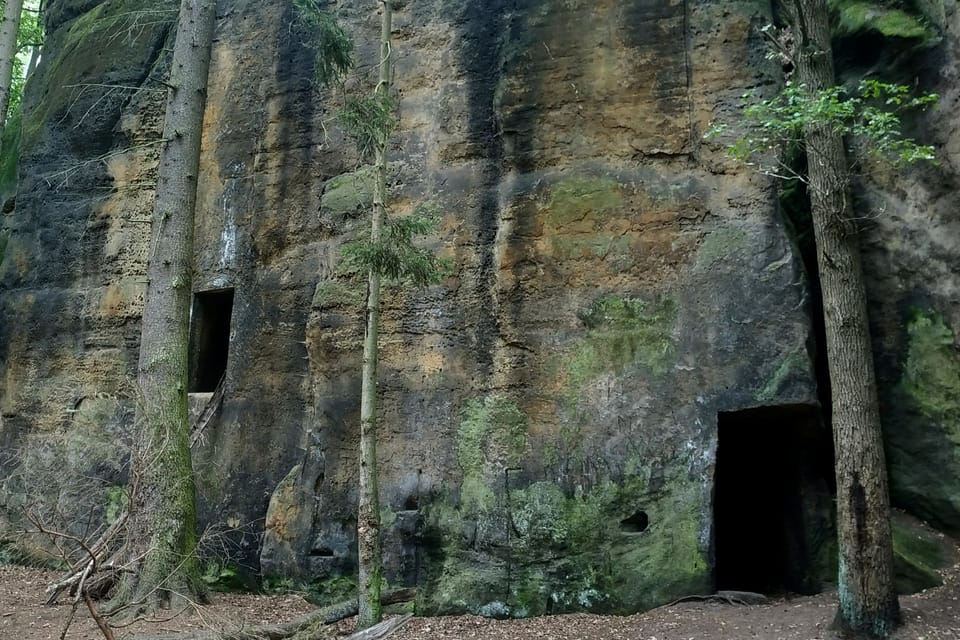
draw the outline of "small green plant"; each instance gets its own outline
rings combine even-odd
[[[303,591],[298,586],[295,580],[289,577],[275,577],[270,577],[264,578],[261,585],[261,590],[265,593],[275,595],[283,595]]]
[[[752,92],[742,95],[743,114],[746,122],[746,132],[727,145],[729,155],[767,174],[787,179],[804,179],[779,158],[784,147],[803,146],[803,128],[813,124],[832,128],[836,132],[861,142],[865,152],[899,167],[923,161],[937,164],[933,146],[923,145],[903,135],[901,117],[906,111],[929,108],[937,104],[939,97],[935,94],[913,95],[910,87],[864,78],[853,92],[842,86],[834,86],[813,92],[804,84],[787,83],[781,92],[769,99],[758,99]],[[706,134],[706,138],[722,138],[730,128],[723,123],[713,124]]]
[[[106,489],[106,496],[107,500],[105,510],[105,517],[108,525],[114,524],[120,515],[126,511],[128,504],[128,494],[125,486],[111,486]]]

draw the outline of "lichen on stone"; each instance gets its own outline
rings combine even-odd
[[[734,227],[725,228],[715,229],[705,235],[696,254],[694,270],[699,273],[709,273],[720,263],[726,261],[733,265],[737,264],[736,253],[748,245],[749,237],[743,229]]]

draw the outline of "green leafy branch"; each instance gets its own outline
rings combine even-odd
[[[730,156],[773,176],[788,179],[804,179],[780,160],[784,147],[799,147],[804,144],[803,128],[810,125],[829,127],[839,134],[856,139],[868,155],[881,159],[898,168],[923,161],[937,165],[933,146],[920,144],[902,134],[901,114],[911,110],[926,109],[936,105],[939,99],[936,94],[914,95],[909,87],[866,79],[860,82],[855,93],[839,85],[811,92],[806,85],[788,83],[781,92],[771,98],[759,100],[751,93],[744,94],[741,99],[747,132],[727,145],[727,151]],[[705,138],[720,138],[726,134],[729,126],[721,123],[712,125]]]
[[[293,0],[299,25],[309,34],[306,45],[315,52],[315,75],[320,84],[325,87],[342,83],[345,76],[353,68],[353,41],[340,26],[334,16],[323,10],[317,0]]]
[[[338,119],[349,137],[353,139],[362,160],[371,160],[377,149],[384,149],[398,124],[394,100],[388,95],[378,92],[370,97],[347,97],[344,109],[338,113]]]
[[[451,270],[448,261],[435,255],[432,251],[416,246],[415,239],[434,233],[439,223],[436,207],[432,203],[420,207],[409,216],[388,219],[381,240],[372,242],[368,230],[362,231],[357,239],[344,245],[341,253],[343,260],[339,270],[346,275],[359,275],[374,271],[383,277],[396,283],[424,286],[437,283]]]

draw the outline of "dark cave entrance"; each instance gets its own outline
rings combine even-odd
[[[811,405],[788,405],[718,413],[718,444],[714,491],[714,573],[716,590],[737,590],[773,594],[786,592],[817,593],[833,574],[832,456],[829,431],[822,425],[819,408]]]
[[[199,292],[195,293],[191,315],[191,324],[189,354],[189,389],[191,393],[214,392],[226,370],[230,340],[230,331],[235,289],[230,288]]]

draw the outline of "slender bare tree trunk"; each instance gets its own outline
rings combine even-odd
[[[1,135],[8,115],[15,57],[17,53],[17,42],[23,5],[23,0],[5,0],[2,22],[0,26],[0,133]]]
[[[377,375],[381,277],[375,268],[368,271],[368,288],[362,374],[360,433],[360,460],[358,518],[358,559],[359,569],[358,584],[359,612],[357,626],[359,630],[369,627],[381,621],[382,550],[376,451],[377,427]],[[386,215],[387,191],[387,154],[386,135],[375,151],[375,182],[370,241],[375,245],[380,242]],[[392,68],[392,0],[378,0],[381,7],[381,55],[377,95],[386,98],[390,92]]]
[[[180,9],[164,126],[165,145],[162,151],[152,224],[152,242],[146,301],[143,315],[138,380],[142,396],[139,410],[131,496],[127,551],[140,570],[121,584],[120,602],[144,602],[143,609],[182,604],[202,594],[196,550],[195,491],[191,464],[187,404],[187,357],[192,280],[193,234],[201,136],[215,16],[215,0],[183,0]]]
[[[876,637],[887,637],[900,622],[899,606],[895,589],[888,489],[858,236],[849,190],[847,161],[842,137],[830,127],[810,122],[804,130],[808,161],[809,189],[823,301],[828,362],[832,391],[833,432],[836,452],[837,518],[839,545],[839,606],[835,624],[843,629]],[[824,0],[795,0],[794,23],[798,49],[796,59],[797,80],[813,93],[835,85],[828,10]]]

